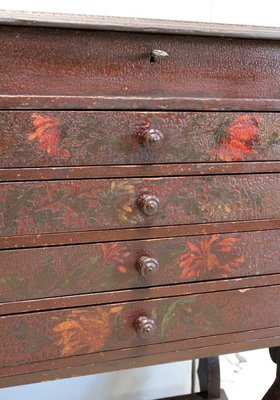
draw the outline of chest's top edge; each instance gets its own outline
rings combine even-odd
[[[53,13],[5,10],[0,10],[0,25],[30,26],[81,29],[124,31],[158,33],[179,34],[186,35],[228,37],[235,37],[253,39],[265,39],[280,40],[280,27],[271,27],[244,25],[239,25],[215,23],[193,22],[170,20],[136,18],[105,16],[98,16],[74,14]]]

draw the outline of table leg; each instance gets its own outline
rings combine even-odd
[[[269,348],[271,358],[273,361],[277,366],[276,374],[276,378],[272,385],[268,391],[263,398],[263,400],[280,400],[280,347]]]

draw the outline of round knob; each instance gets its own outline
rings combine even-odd
[[[156,330],[156,325],[154,320],[150,319],[146,316],[139,316],[135,321],[135,326],[137,334],[143,339],[148,339],[154,335]]]
[[[149,194],[145,194],[141,196],[140,196],[137,201],[140,211],[147,216],[152,216],[156,214],[158,210],[160,202],[157,196]]]
[[[143,146],[147,149],[156,149],[160,147],[163,142],[164,137],[163,133],[158,130],[152,129],[148,129],[150,130],[145,131],[142,136],[142,142]]]
[[[142,277],[146,278],[151,276],[155,274],[159,268],[159,263],[155,258],[147,257],[148,256],[143,256],[139,258],[137,262],[137,268]]]

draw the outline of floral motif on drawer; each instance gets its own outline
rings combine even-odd
[[[279,285],[242,290],[234,290],[141,301],[93,306],[72,309],[38,312],[16,315],[4,316],[0,318],[1,327],[0,334],[0,353],[2,366],[10,366],[30,362],[34,362],[70,356],[131,347],[143,346],[144,344],[159,343],[250,330],[278,325],[278,314],[270,310],[280,306]],[[138,320],[142,318],[142,325],[139,330]]]
[[[1,111],[0,116],[0,126],[2,134],[0,141],[0,167],[26,167],[137,164],[211,162],[254,161],[280,160],[280,148],[279,131],[280,117],[278,113],[192,112],[176,112],[86,111],[47,111],[43,112],[19,111]]]
[[[0,235],[4,236],[28,234],[35,234],[135,227],[155,226],[212,222],[220,222],[274,218],[279,218],[280,212],[279,174],[243,175],[159,178],[80,180],[8,183],[0,183]]]
[[[277,261],[280,254],[279,246],[280,234],[279,230],[268,231],[205,235],[160,239],[114,242],[68,246],[64,246],[11,250],[3,250],[0,254],[0,302],[5,302],[97,292],[119,290],[152,286],[169,285],[176,283],[187,283],[219,279],[272,274],[279,273],[279,265]]]

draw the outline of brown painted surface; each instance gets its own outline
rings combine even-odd
[[[278,98],[274,99],[260,98],[227,98],[183,97],[174,97],[128,96],[86,96],[82,97],[78,96],[63,96],[59,95],[55,96],[21,95],[0,95],[0,105],[2,110],[33,110],[51,110],[55,109],[62,110],[149,110],[176,110],[180,111],[193,110],[202,111],[200,110],[241,111],[257,111],[280,112],[280,101]]]
[[[86,364],[80,363],[75,366],[66,366],[58,368],[54,368],[55,362],[50,362],[51,369],[47,370],[42,370],[38,364],[36,364],[36,372],[21,373],[21,374],[0,377],[0,387],[15,386],[31,383],[77,377],[85,375],[91,375],[97,373],[107,372],[147,366],[196,359],[205,357],[205,353],[209,356],[216,356],[219,354],[225,354],[234,353],[240,351],[245,351],[274,346],[279,344],[280,336],[267,337],[265,336],[251,341],[252,331],[247,333],[246,340],[238,342],[231,342],[225,345],[212,346],[208,344],[210,340],[208,339],[205,347],[187,348],[171,352],[165,352],[165,346],[161,344],[161,352],[155,355],[146,355],[134,357],[122,358],[122,351],[119,351],[118,355],[120,359],[104,362]],[[25,372],[29,369],[32,364],[25,364]],[[181,346],[181,342],[174,342],[180,344]],[[69,358],[67,360],[69,365]]]
[[[279,218],[280,210],[279,174],[262,175],[235,175],[225,176],[191,177],[97,180],[10,183],[0,183],[0,232],[1,236],[63,232],[85,231],[89,230],[183,224],[245,220],[253,220],[271,218]],[[144,194],[153,194],[160,202],[157,213],[151,216],[147,216],[140,211],[139,200]]]
[[[280,161],[268,161],[264,162],[256,161],[244,162],[240,162],[219,162],[171,164],[149,164],[127,165],[95,166],[63,167],[4,168],[0,168],[0,181],[5,182],[13,181],[36,180],[86,179],[103,178],[155,177],[168,176],[204,175],[257,173],[276,173],[280,172]]]
[[[178,25],[166,34],[7,26],[0,26],[1,65],[0,88],[0,108],[13,110],[0,113],[0,180],[9,182],[0,186],[0,310],[0,358],[0,386],[23,383],[201,357],[279,344],[279,293],[278,248],[280,222],[278,115],[262,111],[280,111],[279,41],[217,37],[177,35]],[[160,260],[160,269],[148,284],[135,269],[136,258],[143,252]],[[141,339],[136,332],[133,321],[142,314],[156,322],[155,334],[147,340]],[[139,209],[139,197],[148,194],[160,206],[155,216],[146,216]],[[143,148],[143,137],[153,129],[163,133],[162,145],[156,150]],[[155,48],[167,51],[170,57],[150,63],[150,51]],[[23,250],[3,250],[3,248],[36,247]],[[213,110],[231,110],[231,113],[218,113]]]
[[[206,223],[186,225],[170,225],[154,227],[119,229],[88,231],[82,231],[63,233],[55,233],[35,235],[27,235],[29,234],[10,236],[6,236],[0,237],[0,249],[14,249],[30,247],[55,246],[59,245],[95,243],[100,242],[124,240],[134,240],[175,237],[181,236],[192,235],[224,233],[228,233],[249,231],[268,230],[280,229],[280,219],[257,219],[259,220],[245,221],[222,222],[214,223]]]
[[[280,116],[276,113],[244,113],[168,112],[63,112],[59,111],[45,112],[0,112],[0,128],[2,132],[0,142],[0,164],[2,168],[13,167],[68,166],[127,164],[185,163],[208,162],[220,162],[254,160],[264,160],[268,161],[280,159],[280,142],[278,128],[280,124]],[[162,144],[158,147],[146,147],[142,140],[153,131],[160,131],[162,135]],[[145,173],[144,167],[141,174]]]
[[[280,284],[280,273],[275,274],[271,274],[255,276],[244,276],[242,278],[232,278],[185,283],[156,286],[141,287],[136,289],[132,288],[114,291],[108,291],[52,297],[27,300],[23,300],[0,303],[0,315],[7,315],[40,311],[71,308],[76,307],[80,307],[89,305],[112,304],[116,302],[116,295],[119,302],[153,299],[157,299],[167,297],[197,294],[201,293],[260,287],[265,287]]]
[[[1,75],[0,82],[2,99],[1,106],[5,106],[5,96],[25,96],[23,106],[35,106],[38,96],[49,96],[55,99],[59,96],[75,96],[71,104],[81,104],[83,96],[92,96],[91,107],[95,107],[99,97],[111,97],[116,100],[113,107],[117,107],[117,97],[131,97],[131,103],[137,101],[137,97],[175,98],[180,97],[215,99],[256,99],[279,99],[280,82],[278,74],[280,50],[278,41],[237,39],[178,35],[81,30],[2,26],[0,33],[1,61]],[[169,53],[169,57],[156,63],[150,63],[150,53],[152,49],[160,49]],[[41,106],[51,106],[52,98],[46,98]],[[17,102],[9,102],[9,107],[14,108]]]
[[[143,346],[139,346],[106,352],[85,354],[56,359],[24,364],[1,368],[0,387],[12,385],[23,384],[30,382],[90,374],[149,365],[179,361],[184,361],[197,358],[214,355],[231,353],[245,350],[278,345],[279,341],[279,327],[260,329],[242,332],[238,332],[214,336],[210,336],[156,344],[147,344]]]
[[[0,302],[5,302],[106,291],[210,280],[225,278],[231,278],[279,273],[280,269],[277,261],[280,255],[279,245],[280,237],[280,231],[249,232],[182,237],[178,238],[116,242],[82,245],[38,248],[21,250],[9,250],[0,252]],[[143,277],[137,268],[137,261],[144,256],[156,259],[159,263],[159,269],[152,275],[148,277]]]
[[[106,350],[111,350],[137,346],[145,344],[160,343],[207,336],[272,327],[279,325],[279,315],[273,311],[280,306],[279,285],[263,288],[258,288],[205,294],[126,303],[119,303],[108,305],[20,315],[1,317],[0,346],[0,354],[2,367],[75,355],[93,353]],[[146,340],[138,336],[134,325],[136,318],[144,314],[155,321],[156,327],[154,334]]]

